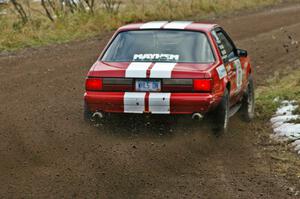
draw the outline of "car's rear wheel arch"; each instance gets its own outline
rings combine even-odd
[[[218,136],[219,136],[226,132],[228,127],[229,117],[229,91],[226,86],[226,88],[224,90],[224,95],[223,93],[222,99],[220,103],[214,111],[212,115],[213,127],[212,126],[214,133]],[[229,85],[231,84],[228,84],[225,86]]]
[[[243,97],[241,110],[244,121],[249,122],[253,119],[255,115],[254,110],[255,112],[255,96],[254,83],[253,78],[251,74],[249,74],[247,90],[245,92]]]

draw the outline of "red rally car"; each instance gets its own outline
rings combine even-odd
[[[229,117],[240,110],[246,120],[250,121],[254,116],[254,91],[251,67],[247,51],[238,49],[225,31],[219,25],[184,21],[155,21],[153,22],[132,24],[124,26],[118,29],[99,58],[88,73],[86,81],[86,91],[84,95],[84,116],[86,121],[95,116],[102,118],[107,113],[159,114],[190,114],[193,119],[200,119],[209,113],[211,113],[215,129],[222,132],[227,129]]]

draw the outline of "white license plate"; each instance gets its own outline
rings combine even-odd
[[[161,89],[161,81],[159,80],[136,80],[135,85],[136,91],[160,91]]]

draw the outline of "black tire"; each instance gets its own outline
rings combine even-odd
[[[86,103],[84,101],[84,113],[83,111],[84,120],[87,122],[91,122],[92,117],[92,113],[89,109]]]
[[[228,127],[229,119],[229,100],[230,98],[228,89],[226,88],[224,92],[224,94],[220,103],[216,109],[213,115],[213,130],[216,135],[219,136],[223,134],[227,131]]]
[[[254,83],[253,79],[251,75],[249,75],[248,82],[247,90],[246,91],[243,97],[241,111],[242,115],[242,119],[247,122],[249,122],[254,118],[255,114],[255,96],[254,87]]]

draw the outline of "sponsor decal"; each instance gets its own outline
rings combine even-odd
[[[159,29],[163,27],[164,25],[168,23],[168,21],[152,21],[154,22],[149,22],[144,24],[139,28],[141,29]]]
[[[132,62],[128,67],[126,70],[125,75],[125,77],[130,78],[146,78],[146,74],[148,69],[152,63],[150,62]]]
[[[150,72],[150,78],[171,78],[172,72],[176,64],[177,63],[155,63]]]
[[[222,43],[220,39],[215,31],[212,31],[212,35],[214,38],[218,45]]]
[[[227,76],[227,73],[224,65],[222,63],[222,65],[216,68],[219,78],[221,79]]]
[[[236,79],[237,91],[240,91],[242,85],[243,77],[243,73],[241,63],[239,59],[238,59],[233,62],[233,63],[236,69]]]
[[[178,62],[179,60],[180,55],[176,54],[134,54],[133,59],[133,61],[153,61],[151,62],[160,61]]]
[[[227,54],[226,50],[222,50],[221,52],[222,56],[228,55]]]
[[[145,109],[145,99],[146,93],[144,92],[125,92],[124,97],[124,112],[127,113],[143,113]]]
[[[190,21],[173,21],[175,22],[171,22],[165,25],[164,28],[165,29],[184,29],[189,25],[193,23]]]
[[[223,61],[224,60],[228,58],[228,57],[229,56],[225,55],[223,56],[222,57]]]

